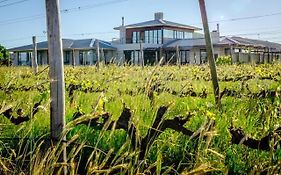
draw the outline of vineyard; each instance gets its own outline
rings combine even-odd
[[[94,67],[65,67],[66,97],[66,128],[65,132],[66,140],[61,140],[64,144],[60,147],[52,147],[50,140],[50,81],[48,77],[48,68],[40,66],[38,74],[34,75],[32,70],[26,67],[0,68],[0,174],[51,174],[58,165],[58,158],[64,146],[67,148],[69,174],[206,174],[281,174],[281,64],[276,64],[254,65],[221,65],[217,67],[220,88],[221,108],[215,105],[210,73],[208,65],[194,66],[169,66],[141,67],[129,66],[119,67],[114,65],[102,66],[98,69]]]

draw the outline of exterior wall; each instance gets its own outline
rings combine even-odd
[[[218,57],[225,56],[225,47],[214,47],[214,54],[217,54]]]
[[[11,63],[15,66],[18,66],[18,56],[19,58],[18,52],[15,52],[13,55],[13,63]]]
[[[105,54],[106,62],[109,63],[114,60],[115,56],[116,51],[115,53],[115,51],[107,50],[106,49]]]
[[[76,66],[80,65],[79,54],[79,50],[74,50],[74,55],[75,65],[78,65]]]
[[[200,64],[200,49],[198,48],[193,48],[192,50],[191,48],[190,55],[190,64]]]
[[[49,64],[48,61],[48,55],[47,51],[43,51],[41,52],[42,56],[42,65],[48,65]]]

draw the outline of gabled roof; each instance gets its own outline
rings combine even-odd
[[[237,42],[242,45],[252,45],[256,47],[263,47],[270,48],[274,49],[281,50],[281,44],[267,41],[254,39],[245,38],[234,36],[232,37],[231,38],[231,39]]]
[[[128,25],[124,27],[127,29],[134,28],[151,27],[157,26],[170,27],[175,27],[187,29],[192,30],[201,30],[201,28],[196,27],[188,25],[177,23],[169,21],[162,19],[154,19],[156,20],[152,20],[139,23]],[[113,28],[116,30],[120,30],[121,28],[121,26]]]
[[[13,48],[7,49],[12,52],[15,51],[22,51],[33,50],[33,45],[31,44],[29,45],[27,45]],[[63,49],[67,49],[70,48],[73,42],[73,40],[69,39],[62,39],[62,41]],[[41,42],[37,43],[37,49],[40,50],[44,50],[48,49],[48,42],[46,41]]]
[[[95,44],[98,40],[99,42],[99,47],[105,49],[117,49],[111,45],[111,43],[105,41],[94,39],[82,39],[78,40],[68,39],[62,39],[63,49],[84,49],[95,48],[96,46]],[[29,45],[27,45],[13,48],[7,49],[11,52],[18,51],[32,51],[33,49],[33,45],[31,44]],[[46,41],[41,42],[37,43],[37,49],[40,50],[47,50],[48,48],[48,42]]]

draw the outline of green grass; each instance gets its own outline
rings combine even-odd
[[[71,84],[81,85],[81,89],[74,92],[74,102],[70,105],[70,98],[66,91],[66,123],[72,122],[72,116],[78,109],[88,114],[94,112],[109,112],[116,121],[121,113],[124,105],[132,110],[133,122],[137,128],[139,137],[144,137],[153,122],[156,111],[162,105],[170,105],[164,118],[172,118],[178,115],[184,115],[191,111],[194,115],[184,127],[196,132],[209,117],[215,121],[210,143],[200,142],[196,143],[188,137],[169,129],[162,133],[154,143],[146,158],[148,166],[156,167],[157,173],[180,171],[184,168],[186,172],[205,170],[210,171],[214,174],[223,174],[228,172],[232,174],[245,174],[261,172],[267,169],[271,170],[275,166],[281,166],[278,162],[281,158],[280,149],[274,152],[267,152],[249,149],[241,145],[230,145],[231,138],[228,129],[232,124],[236,128],[241,127],[248,135],[257,139],[261,138],[281,125],[280,107],[281,71],[281,64],[274,65],[260,65],[256,66],[246,65],[222,65],[217,67],[221,91],[225,88],[240,92],[243,81],[248,85],[248,90],[241,91],[241,97],[222,97],[222,109],[218,111],[214,103],[214,99],[208,66],[184,66],[180,68],[176,66],[150,67],[120,67],[109,65],[98,70],[94,67],[65,67],[65,74],[66,88]],[[36,138],[49,136],[50,122],[49,118],[50,98],[48,72],[44,71],[39,76],[33,76],[31,68],[19,67],[8,68],[0,67],[0,85],[2,89],[0,93],[0,109],[11,105],[14,109],[23,108],[26,114],[32,110],[32,106],[42,98],[43,100],[39,113],[31,120],[18,126],[13,125],[4,116],[0,116],[0,138],[15,137]],[[102,151],[105,156],[97,156],[95,151],[91,166],[101,170],[100,166],[109,153],[124,155],[120,162],[116,161],[111,167],[127,163],[127,172],[134,174],[143,172],[146,170],[136,168],[137,158],[134,152],[127,151],[129,143],[126,132],[122,130],[108,131],[104,132],[82,125],[71,128],[66,138],[71,139],[77,135],[80,135],[76,141]],[[257,93],[263,90],[278,91],[279,95],[274,99],[266,98],[249,98],[247,93]],[[207,98],[187,96],[183,97],[179,95],[183,92],[187,92],[190,90],[200,94],[206,89]],[[15,149],[11,143],[4,146],[0,144],[0,163],[6,156],[3,150]],[[157,83],[162,92],[153,91],[153,102],[147,95],[151,87]],[[229,81],[222,81],[226,78],[235,78],[249,75],[254,77],[249,80]],[[40,85],[40,88],[27,91],[14,89],[25,87],[35,87]],[[40,162],[41,158],[38,154],[36,158]],[[104,110],[100,103],[105,103]],[[93,92],[86,92],[90,88]]]

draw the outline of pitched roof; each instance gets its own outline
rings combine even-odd
[[[15,51],[20,51],[33,50],[33,45],[31,44],[29,45],[27,45],[13,48],[7,49],[12,52]],[[73,40],[69,39],[62,39],[62,40],[63,49],[67,49],[70,48],[73,42]],[[40,50],[46,50],[48,47],[48,42],[46,41],[41,42],[37,43],[37,49]]]
[[[94,48],[96,47],[94,43],[98,42],[97,41],[97,39],[82,39],[78,40],[68,39],[62,39],[63,50],[64,49],[85,49]],[[27,45],[13,48],[7,49],[11,52],[18,51],[29,51],[33,50],[33,45],[31,44],[29,45]],[[99,40],[99,47],[105,49],[117,49],[111,45],[111,43],[105,41]],[[40,50],[47,50],[48,48],[48,42],[46,41],[41,42],[37,43],[37,49]]]
[[[280,51],[281,49],[281,44],[268,41],[253,39],[245,38],[234,36],[232,37],[231,38],[231,39],[237,42],[239,43],[237,44],[246,45],[251,45],[257,47],[265,47],[275,49]]]
[[[201,30],[201,28],[196,27],[188,25],[177,23],[169,21],[162,19],[154,19],[156,20],[152,20],[139,23],[128,25],[124,27],[127,28],[134,28],[151,27],[155,26],[172,27],[176,27],[188,29],[193,30]],[[113,28],[116,30],[120,30],[121,26],[117,27]]]

